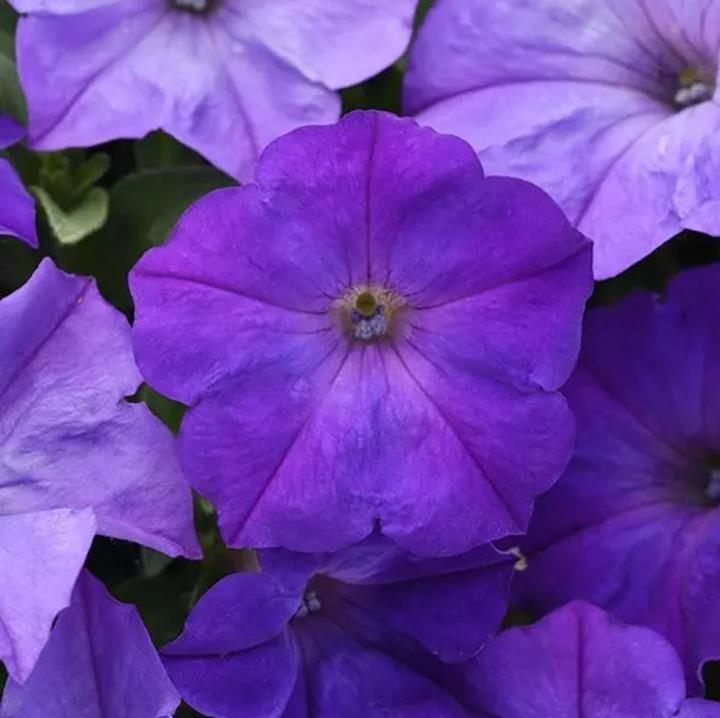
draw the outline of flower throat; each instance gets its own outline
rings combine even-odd
[[[191,14],[200,15],[205,15],[210,13],[217,7],[219,0],[168,0],[171,7]]]

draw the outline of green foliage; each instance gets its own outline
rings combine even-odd
[[[44,212],[50,227],[54,235],[61,244],[75,244],[102,228],[107,219],[109,205],[108,194],[104,189],[97,187],[91,189],[83,196],[79,203],[65,211],[43,187],[31,187],[32,191]]]
[[[0,114],[8,114],[24,125],[27,115],[25,100],[20,86],[15,63],[14,36],[16,21],[16,16],[9,6],[0,0]]]
[[[63,253],[61,264],[70,271],[94,275],[104,296],[123,311],[130,314],[133,308],[127,283],[127,273],[145,251],[164,242],[179,218],[189,205],[208,192],[235,184],[232,180],[221,172],[206,165],[172,166],[141,170],[123,178],[109,190],[109,217],[103,228],[78,246]]]

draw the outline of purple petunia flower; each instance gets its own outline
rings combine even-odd
[[[314,551],[334,550],[361,540],[380,524],[384,533],[417,554],[452,554],[526,528],[534,497],[554,483],[570,456],[573,438],[571,415],[556,389],[564,383],[576,359],[583,306],[591,286],[590,243],[573,230],[557,206],[541,190],[519,180],[485,177],[470,145],[387,114],[357,112],[331,127],[301,129],[276,142],[263,154],[257,169],[257,184],[213,192],[188,210],[168,244],[145,255],[130,275],[137,310],[134,337],[137,360],[147,380],[160,391],[191,406],[180,433],[181,462],[195,487],[218,507],[222,533],[231,545]]]
[[[7,234],[21,239],[31,246],[38,247],[38,242],[36,232],[34,202],[25,189],[10,163],[0,157],[0,235]],[[0,151],[16,143],[22,138],[24,131],[9,117],[0,115]]]
[[[125,403],[123,398],[134,393],[141,381],[133,361],[129,327],[124,317],[105,303],[90,280],[62,273],[46,258],[26,285],[0,302],[0,547],[0,656],[15,679],[22,682],[28,676],[48,636],[54,616],[69,603],[72,588],[95,533],[144,543],[168,554],[199,555],[194,533],[190,492],[175,459],[172,435],[143,405]]]
[[[208,158],[212,163],[239,179],[249,178],[258,153],[274,138],[304,124],[334,122],[341,112],[337,90],[365,80],[391,64],[402,54],[410,38],[416,0],[341,0],[159,0],[9,0],[13,7],[30,16],[20,21],[17,40],[19,73],[29,106],[29,139],[33,148],[48,149],[92,145],[115,138],[140,137],[157,128],[163,129]]]
[[[720,131],[720,110],[716,88],[720,49],[720,0],[675,0],[504,0],[438,0],[426,19],[411,56],[405,94],[407,109],[438,130],[456,133],[472,142],[488,170],[527,178],[544,188],[559,202],[575,225],[595,242],[595,274],[601,279],[621,272],[684,228],[720,235],[717,180],[720,164],[709,143]],[[717,199],[713,212],[699,215],[690,197],[701,201],[709,191]],[[713,162],[714,172],[694,171]]]
[[[671,283],[665,300],[636,294],[613,308],[591,311],[586,323],[583,349],[578,367],[567,388],[567,396],[576,415],[578,428],[577,450],[563,479],[539,501],[525,549],[531,566],[518,583],[518,596],[529,609],[543,611],[574,598],[584,598],[608,609],[627,622],[646,624],[669,637],[683,658],[691,691],[701,691],[700,666],[707,659],[720,657],[720,461],[720,264],[682,274]]]
[[[8,683],[0,707],[0,718],[95,718],[102,715],[111,718],[169,718],[181,700],[172,685],[135,608],[119,603],[110,597],[102,583],[83,570],[74,590],[70,606],[61,613],[34,671],[25,684]]]
[[[474,701],[484,710],[479,714],[485,718],[720,718],[720,704],[702,700],[687,699],[681,664],[671,645],[660,635],[646,628],[623,625],[610,620],[604,612],[588,604],[576,602],[556,611],[533,626],[510,629],[492,641],[473,663],[469,672],[474,684]]]
[[[184,634],[162,651],[169,674],[186,701],[199,710],[217,718],[279,718],[324,716],[422,718],[464,718],[468,713],[452,696],[454,682],[461,686],[459,672],[440,661],[461,661],[474,655],[498,628],[505,611],[514,558],[486,545],[460,557],[418,560],[375,535],[356,547],[332,555],[298,555],[280,550],[259,553],[263,573],[236,574],[221,581],[202,598],[189,617]]]

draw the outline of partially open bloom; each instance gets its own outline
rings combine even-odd
[[[717,176],[720,162],[709,141],[720,133],[717,79],[720,54],[720,2],[716,0],[532,0],[439,0],[429,14],[411,56],[406,88],[406,107],[424,123],[464,137],[473,143],[488,170],[528,178],[548,191],[578,227],[595,242],[595,274],[601,278],[615,275],[643,257],[684,228],[720,235],[720,207],[699,216],[692,198],[701,202],[709,191],[717,198]],[[712,173],[695,170],[711,163],[716,167]]]
[[[0,718],[39,718],[46,715],[55,718],[88,718],[99,716],[110,718],[166,718],[172,714],[181,700],[172,685],[136,609],[119,603],[110,597],[102,584],[85,570],[80,575],[69,607],[62,611],[33,673],[23,686],[9,680],[0,705]]]
[[[576,359],[583,306],[591,285],[590,246],[543,191],[516,179],[486,178],[471,146],[387,114],[357,112],[331,127],[301,129],[277,141],[262,155],[255,184],[213,192],[189,209],[167,244],[146,254],[130,275],[136,305],[135,350],[141,371],[154,388],[191,406],[180,433],[181,461],[192,484],[218,507],[221,529],[230,545],[321,551],[348,546],[377,528],[409,549],[424,554],[451,554],[525,528],[536,495],[549,487],[563,470],[572,450],[573,426],[565,401],[555,390],[564,383]]]
[[[134,364],[130,342],[130,328],[125,318],[102,300],[91,280],[62,273],[46,258],[26,285],[0,302],[0,586],[0,656],[12,677],[21,682],[28,676],[42,648],[56,614],[68,604],[74,583],[95,533],[140,542],[172,555],[197,555],[198,551],[193,529],[191,495],[175,459],[172,436],[144,405],[122,401],[136,391],[141,381]]]
[[[38,243],[36,233],[34,204],[11,165],[7,160],[0,157],[0,235],[10,235],[21,239],[31,246],[36,247]],[[22,138],[24,131],[9,117],[0,114],[0,151],[16,143]]]
[[[663,299],[639,293],[610,308],[591,311],[586,322],[581,359],[566,391],[578,423],[577,449],[565,475],[539,502],[524,549],[529,559],[529,570],[518,581],[518,600],[532,611],[544,611],[577,597],[602,605],[626,622],[646,624],[667,636],[682,655],[691,691],[701,692],[700,667],[705,660],[720,658],[720,475],[720,264],[684,273],[673,281]]]
[[[186,702],[214,718],[268,718],[298,716],[317,718],[321,716],[423,718],[466,718],[466,710],[451,694],[460,680],[459,671],[444,663],[470,659],[497,629],[504,614],[515,557],[485,545],[462,556],[440,559],[418,559],[390,545],[388,541],[374,535],[360,545],[332,555],[297,555],[283,551],[260,552],[261,572],[236,574],[222,580],[201,599],[189,617],[184,634],[162,651],[169,674]]]
[[[207,157],[212,163],[238,179],[250,178],[255,158],[271,140],[301,125],[336,121],[341,111],[337,90],[363,81],[393,63],[403,52],[410,38],[416,1],[331,0],[10,0],[11,5],[28,16],[20,20],[17,40],[19,73],[29,106],[29,141],[38,150],[91,145],[112,139],[140,137],[159,127]]]
[[[720,704],[703,700],[687,699],[681,664],[671,645],[660,635],[648,629],[616,623],[597,607],[575,601],[531,626],[510,629],[492,641],[470,666],[473,701],[482,710],[479,715],[500,718],[720,718]]]

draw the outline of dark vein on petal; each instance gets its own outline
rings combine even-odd
[[[93,73],[80,90],[74,94],[54,121],[38,135],[30,138],[33,143],[40,142],[56,129],[77,102],[81,99],[94,83],[115,66],[117,62],[133,51],[152,34],[167,16],[169,12],[166,8],[140,37],[121,49],[118,54],[111,56],[97,71]],[[147,6],[143,7],[137,15],[147,12]]]
[[[372,133],[370,139],[365,188],[365,220],[366,242],[366,281],[368,285],[371,283],[372,265],[371,253],[372,235],[372,187],[374,171],[375,156],[379,130],[377,116],[373,115]]]
[[[91,284],[90,280],[86,279],[83,285],[66,309],[61,315],[45,337],[40,341],[26,361],[13,373],[5,385],[0,391],[0,398],[1,400],[7,391],[18,379],[22,374],[35,360],[53,336],[82,302]]]
[[[540,276],[545,272],[549,272],[561,267],[566,263],[570,263],[578,257],[587,252],[590,245],[584,241],[575,251],[549,264],[526,273],[510,277],[500,282],[484,287],[465,295],[434,304],[419,305],[411,304],[412,308],[418,311],[423,311],[436,309],[459,303],[508,286],[525,282]],[[432,281],[429,285],[406,296],[411,296],[427,290],[432,285]]]
[[[268,477],[264,480],[259,493],[253,502],[245,517],[236,524],[240,527],[234,533],[234,543],[252,517],[265,496],[274,479],[280,471],[303,433],[324,406],[329,397],[338,378],[346,365],[352,350],[352,346],[350,346],[343,357],[336,371],[330,380],[323,396],[308,414],[290,440]],[[335,347],[339,346],[339,342]]]
[[[418,380],[393,344],[391,348],[405,370],[408,376],[426,398],[443,422],[450,430],[471,461],[479,471],[496,496],[514,525],[513,529],[523,533],[523,522],[518,519],[513,509],[498,488],[481,462],[470,449],[468,445],[444,411]]]
[[[215,281],[211,282],[203,279],[179,275],[172,275],[140,269],[136,267],[133,274],[156,279],[188,283],[225,293],[234,295],[241,298],[271,307],[294,313],[322,316],[328,313],[323,310],[305,310],[296,308],[273,302],[267,299],[241,291],[236,288],[225,285]]]

